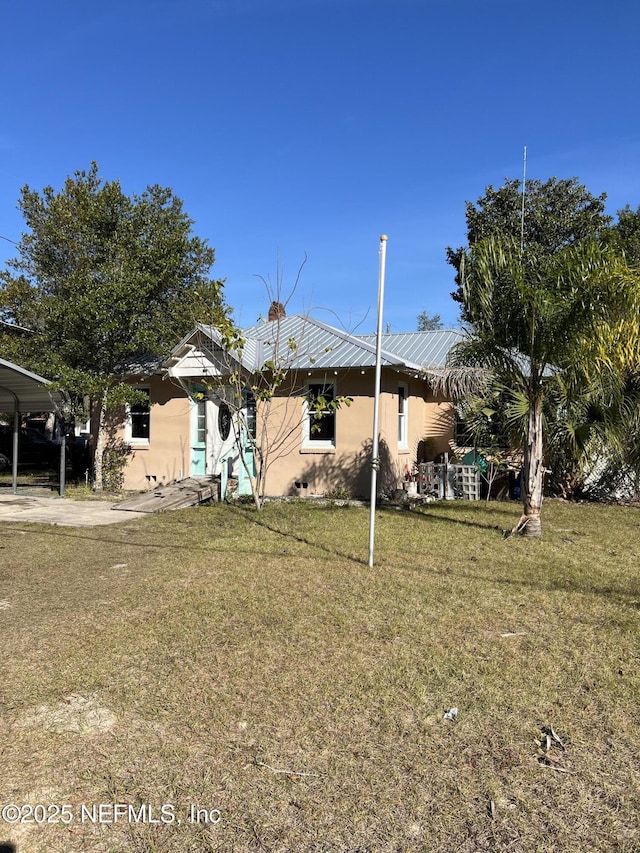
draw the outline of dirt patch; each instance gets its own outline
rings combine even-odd
[[[86,735],[101,733],[108,731],[117,723],[117,716],[108,709],[100,705],[95,696],[83,696],[79,694],[72,694],[55,705],[43,705],[26,715],[17,725],[22,728],[33,727],[40,727],[60,733],[75,733]]]

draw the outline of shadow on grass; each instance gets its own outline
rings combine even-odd
[[[189,544],[171,544],[164,542],[135,541],[126,537],[118,538],[105,535],[101,536],[83,534],[88,528],[73,528],[73,532],[66,532],[60,525],[49,529],[37,522],[32,522],[33,526],[38,525],[37,529],[21,527],[13,522],[8,522],[5,528],[8,532],[69,538],[77,540],[149,549],[167,550],[198,553],[212,553],[212,547]],[[230,505],[226,508],[244,521],[249,521],[275,534],[324,552],[332,558],[337,557],[362,566],[367,566],[367,561],[292,532],[279,529],[267,522],[253,511]],[[255,548],[242,549],[235,544],[227,549],[216,546],[217,552],[249,553],[256,555],[259,551]],[[272,551],[264,554],[271,555]],[[121,528],[125,533],[126,528]]]
[[[484,584],[490,583],[499,586],[518,588],[539,592],[577,594],[585,596],[592,596],[605,599],[614,604],[622,604],[635,610],[640,610],[639,590],[628,590],[616,589],[609,585],[600,586],[579,580],[565,577],[557,577],[541,580],[519,577],[513,578],[505,576],[489,575],[476,572],[447,568],[441,569],[432,566],[428,568],[416,566],[415,571],[422,573],[426,572],[437,577],[455,578],[464,581],[473,581]],[[403,564],[402,568],[407,569]]]
[[[610,585],[599,585],[568,577],[556,577],[539,580],[529,578],[488,575],[463,569],[441,568],[421,565],[415,567],[415,571],[439,577],[445,576],[485,583],[490,582],[503,586],[583,594],[602,597],[623,603],[637,610],[640,606],[638,590],[628,590],[616,589]],[[23,526],[10,523],[0,525],[0,531],[69,538],[80,542],[89,541],[125,547],[130,546],[135,548],[212,554],[212,545],[177,544],[158,541],[136,541],[124,536],[120,538],[107,535],[86,535],[87,528],[77,528],[67,532],[61,527],[48,528],[43,525]],[[259,515],[252,509],[239,506],[228,506],[227,510],[243,521],[257,525],[276,535],[322,552],[332,559],[339,558],[361,567],[367,567],[367,561],[292,531],[279,528]],[[457,517],[446,512],[435,513],[430,509],[411,511],[411,518],[415,520],[445,522],[462,527],[483,530],[502,537],[504,530],[499,526]],[[255,555],[260,553],[256,547],[243,549],[235,543],[229,548],[215,546],[218,552],[241,554],[246,552]],[[389,514],[400,510],[383,506],[378,512]],[[450,507],[454,512],[465,510],[462,506]],[[393,559],[385,561],[390,569],[394,567]],[[264,556],[274,556],[273,551],[266,551]],[[507,512],[508,508],[500,510],[496,507],[495,512]],[[401,568],[407,569],[406,562]]]
[[[338,557],[362,566],[367,566],[367,561],[356,557],[307,538],[296,533],[279,529],[265,521],[264,518],[256,513],[249,516],[249,511],[240,507],[230,506],[229,509],[245,520],[251,519],[252,522],[276,534],[325,552],[333,557]]]
[[[506,530],[510,529],[487,523],[471,521],[469,519],[457,518],[451,515],[436,513],[430,510],[415,509],[410,510],[412,518],[418,518],[424,521],[434,521],[450,523],[457,525],[496,532],[502,537]],[[399,511],[394,507],[380,506],[379,511],[389,513]]]

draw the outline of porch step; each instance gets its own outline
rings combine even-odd
[[[145,512],[149,513],[181,509],[211,500],[219,501],[220,487],[219,480],[191,478],[187,478],[166,485],[116,504],[111,508],[115,510]]]

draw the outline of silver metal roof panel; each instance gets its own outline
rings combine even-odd
[[[59,392],[51,390],[49,381],[13,363],[0,359],[0,411],[13,411],[16,403],[19,412],[47,412],[56,410],[63,401],[63,395]]]
[[[263,322],[241,331],[245,341],[241,362],[244,368],[251,372],[260,370],[269,359],[286,369],[297,370],[327,370],[375,367],[376,335],[354,335],[309,317],[301,315],[292,315],[278,320]],[[449,349],[463,339],[463,334],[455,330],[418,332],[382,335],[382,365],[412,372],[444,368]],[[220,344],[220,333],[216,328],[199,324],[195,332],[203,335],[216,344]],[[174,355],[193,337],[193,332],[174,349]]]
[[[464,334],[456,330],[434,330],[432,331],[382,334],[382,344],[384,349],[391,351],[404,360],[413,364],[419,364],[423,369],[445,368],[447,355],[452,347],[464,339]],[[361,336],[361,338],[375,345],[376,335],[371,335]]]

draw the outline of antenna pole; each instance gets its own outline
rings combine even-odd
[[[521,256],[524,251],[524,232],[525,210],[526,180],[526,161],[527,151],[526,146],[524,146],[523,153],[523,168],[522,191],[521,223]]]

